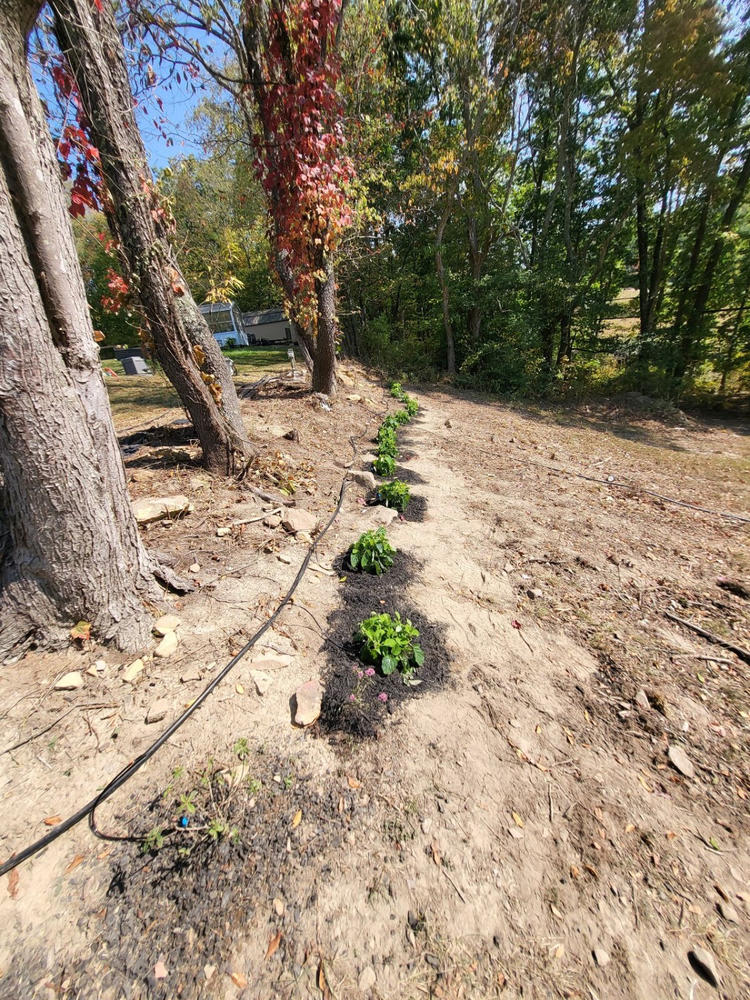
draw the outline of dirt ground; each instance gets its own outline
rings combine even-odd
[[[144,768],[96,814],[97,839],[83,823],[0,883],[0,998],[370,998],[749,998],[748,662],[667,617],[667,611],[747,651],[750,647],[748,601],[716,585],[720,576],[749,583],[748,523],[722,515],[750,513],[748,424],[701,421],[668,411],[655,416],[633,399],[570,410],[512,407],[467,394],[413,387],[421,413],[400,432],[401,459],[421,520],[397,519],[387,531],[400,556],[391,582],[353,581],[341,559],[361,531],[377,522],[363,486],[353,484],[288,609],[206,703]],[[129,407],[118,416],[133,498],[185,493],[194,505],[188,517],[143,528],[147,543],[197,586],[191,595],[163,600],[180,618],[178,650],[163,660],[143,651],[144,668],[132,685],[122,680],[127,658],[87,642],[58,654],[33,654],[0,670],[0,856],[7,857],[79,807],[157,736],[273,612],[303,560],[308,544],[276,525],[275,507],[246,489],[285,490],[324,524],[333,512],[357,435],[359,469],[384,411],[397,408],[374,376],[350,363],[331,413],[301,387],[270,386],[242,404],[248,428],[263,450],[263,476],[226,484],[203,473],[181,412],[158,410],[159,428],[137,427]],[[399,610],[419,624],[431,660],[424,684],[390,699],[360,727],[356,713],[387,692],[377,677],[365,691],[345,638],[370,601],[370,611]],[[326,684],[324,720],[305,730],[292,725],[294,691],[316,677]],[[72,669],[85,671],[81,690],[58,692],[54,681]],[[666,502],[644,490],[706,508],[710,514]],[[161,723],[146,723],[156,704],[166,713]]]

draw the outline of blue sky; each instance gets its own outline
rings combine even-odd
[[[170,159],[191,154],[200,157],[204,156],[202,146],[196,139],[196,132],[190,121],[191,115],[204,96],[204,92],[199,85],[194,96],[189,89],[174,82],[171,87],[164,84],[158,84],[149,92],[147,103],[139,107],[137,112],[139,124],[151,163],[152,169],[158,170],[167,165]],[[167,121],[160,129],[154,126],[154,118],[158,121],[163,118]],[[162,98],[163,112],[156,105],[156,97]],[[168,145],[167,138],[171,138],[173,145]]]

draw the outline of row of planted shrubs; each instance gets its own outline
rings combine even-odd
[[[414,676],[415,670],[424,665],[424,653],[418,643],[419,633],[409,619],[403,620],[397,611],[392,615],[386,613],[374,614],[360,622],[355,632],[354,639],[361,661],[369,666],[367,670],[356,672],[366,679],[378,669],[385,677],[398,670],[405,684],[419,683]],[[419,408],[418,402],[405,393],[400,383],[394,381],[390,388],[391,395],[402,402],[403,408],[385,418],[377,433],[377,453],[372,467],[377,475],[385,477],[394,475],[398,450],[397,430],[415,416]],[[350,549],[348,557],[349,567],[354,571],[380,575],[392,568],[396,551],[389,540],[384,526],[363,533]],[[380,485],[376,491],[379,502],[400,512],[405,511],[411,499],[409,487],[401,480],[393,479]],[[354,692],[350,697],[353,702],[359,697]],[[387,697],[382,692],[378,697],[385,702]]]

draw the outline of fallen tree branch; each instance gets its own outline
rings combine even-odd
[[[694,623],[681,618],[668,611],[664,611],[664,615],[670,620],[683,626],[691,630],[704,638],[729,650],[745,662],[750,664],[750,652],[742,648],[737,646]]]

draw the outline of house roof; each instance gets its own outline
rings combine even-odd
[[[234,303],[219,302],[215,303],[207,302],[203,302],[199,307],[200,312],[205,315],[227,312],[231,312],[232,309],[235,308]]]
[[[273,309],[243,313],[242,317],[244,327],[257,326],[283,322],[288,322],[282,308],[275,308]]]

